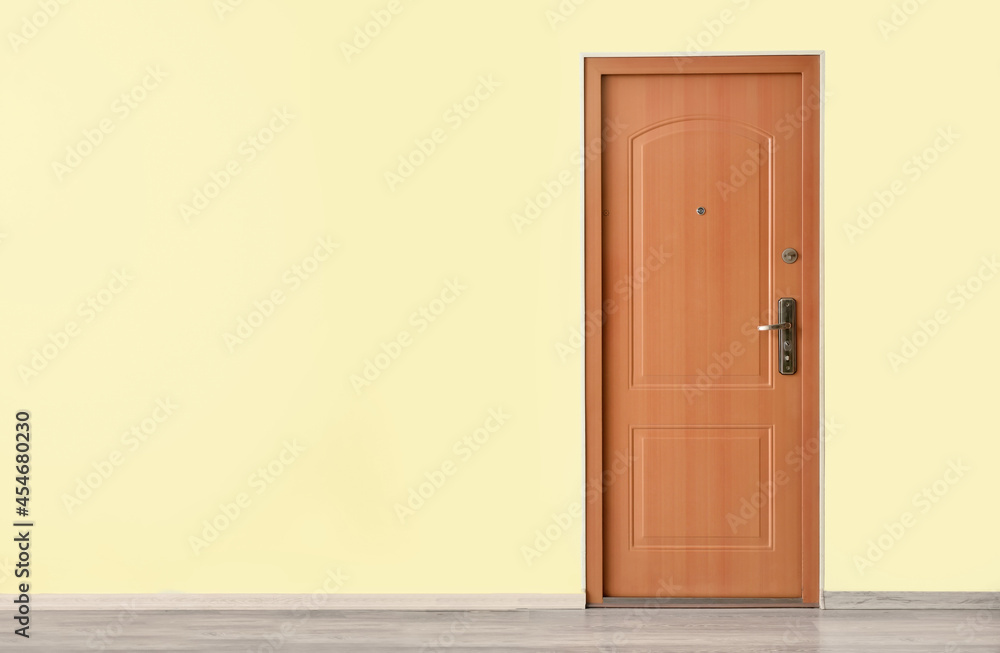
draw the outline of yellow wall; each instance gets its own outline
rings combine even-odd
[[[571,512],[581,493],[581,367],[578,351],[556,353],[580,322],[581,270],[578,150],[581,52],[677,51],[700,39],[710,51],[823,49],[827,52],[826,205],[827,412],[838,428],[827,449],[826,587],[832,590],[1000,590],[995,500],[1000,494],[1000,440],[995,419],[998,285],[988,281],[960,307],[954,293],[1000,246],[993,177],[997,168],[995,2],[909,2],[899,30],[880,33],[879,20],[892,20],[892,2],[562,0],[566,20],[555,20],[561,2],[218,0],[160,2],[7,0],[0,25],[10,35],[0,57],[3,195],[0,216],[0,324],[4,324],[0,404],[10,431],[17,409],[32,411],[35,592],[309,592],[340,569],[348,592],[578,592],[581,587],[581,520]],[[887,355],[940,309],[949,321],[897,371]],[[898,543],[860,572],[855,558],[908,510],[914,514]],[[860,235],[844,229],[898,178],[904,192]],[[510,218],[550,182],[565,189],[538,218],[518,231]],[[914,504],[913,496],[946,476],[950,460],[971,466],[936,504]],[[940,128],[960,135],[918,178],[907,160],[933,146]],[[392,17],[364,49],[344,50],[374,10]],[[442,485],[411,515],[397,509],[428,474]],[[433,153],[405,179],[385,179],[426,138]],[[213,543],[191,543],[223,509],[238,515]],[[551,525],[559,537],[528,565],[524,548]],[[383,349],[396,354],[386,369],[357,381]],[[224,187],[207,205],[194,195],[216,175]],[[478,93],[465,115],[453,107]],[[0,592],[14,589],[6,566]]]

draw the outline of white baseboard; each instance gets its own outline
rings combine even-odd
[[[195,610],[295,610],[299,609],[342,610],[458,611],[475,610],[507,611],[512,610],[565,610],[585,608],[585,594],[345,594],[333,593],[317,595],[307,594],[198,594],[164,593],[160,594],[38,594],[31,597],[32,608],[40,610],[93,610],[110,611]],[[15,595],[1,594],[0,601],[5,605],[11,605]]]
[[[314,609],[318,610],[447,611],[571,610],[584,609],[586,605],[585,594],[320,594],[199,594],[163,593],[159,594],[38,594],[31,597],[32,607],[39,610],[108,611],[199,610],[285,610]],[[1000,592],[827,592],[823,593],[825,609],[943,609],[1000,610]],[[9,605],[15,597],[11,594],[0,594],[0,602]]]
[[[824,592],[824,608],[829,609],[936,609],[945,610],[958,609],[981,610],[1000,610],[1000,592]]]

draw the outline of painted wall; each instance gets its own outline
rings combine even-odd
[[[1000,444],[995,411],[1000,233],[992,193],[997,162],[995,2],[757,0],[680,1],[340,2],[237,0],[164,2],[9,0],[0,17],[8,41],[0,57],[2,156],[0,398],[9,433],[18,410],[31,411],[35,592],[310,592],[336,572],[346,592],[578,592],[581,587],[581,249],[579,150],[580,52],[810,50],[827,51],[826,216],[827,379],[826,588],[832,590],[1000,590],[995,499],[1000,493]],[[13,591],[11,543],[0,548],[2,591]]]

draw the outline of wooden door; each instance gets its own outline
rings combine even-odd
[[[815,456],[803,461],[808,439],[818,437],[818,153],[820,92],[818,56],[587,60],[587,131],[602,130],[602,157],[587,169],[588,315],[593,306],[605,314],[599,344],[600,450],[593,451],[593,339],[588,344],[588,471],[601,473],[601,597],[773,598],[818,600],[818,488]],[[796,300],[797,371],[784,375],[779,368],[779,331],[759,332],[758,326],[776,323],[780,298]],[[599,224],[599,250],[594,251],[593,224]],[[788,263],[781,253],[793,248],[798,258]]]

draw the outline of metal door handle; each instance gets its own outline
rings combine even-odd
[[[781,298],[778,302],[778,324],[762,325],[758,327],[758,331],[779,331],[778,357],[778,369],[781,375],[792,375],[796,373],[797,367],[796,318],[796,300],[791,298]]]

